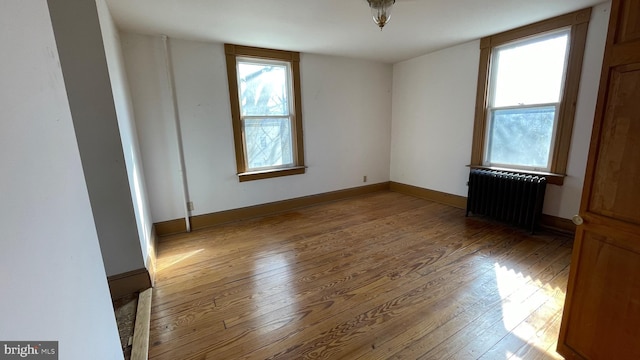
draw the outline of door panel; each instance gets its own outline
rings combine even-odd
[[[593,180],[594,184],[588,210],[591,212],[635,223],[640,225],[640,207],[632,195],[640,185],[640,162],[636,160],[640,155],[640,120],[638,116],[640,96],[640,65],[613,68],[610,83],[610,90],[607,108],[601,131],[600,147]]]
[[[582,245],[580,251],[579,276],[574,284],[573,291],[572,313],[567,322],[566,344],[586,358],[597,359],[640,359],[640,347],[636,346],[640,338],[640,269],[640,264],[637,260],[637,253],[612,245],[616,240],[604,235],[585,231],[582,235]],[[617,274],[627,274],[623,278]],[[629,287],[629,283],[636,285]]]
[[[625,1],[621,10],[620,21],[621,23],[616,42],[621,43],[640,39],[640,2],[636,1]]]
[[[640,0],[613,0],[597,104],[580,211],[584,223],[577,228],[568,286],[557,351],[568,359],[640,359],[640,21]]]

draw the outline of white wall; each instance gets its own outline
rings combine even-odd
[[[174,219],[184,217],[184,209],[181,171],[178,154],[178,146],[171,95],[167,74],[163,45],[160,38],[121,33],[121,41],[136,117],[136,125],[139,136],[142,159],[149,199],[151,216],[154,222]]]
[[[394,65],[393,84],[393,112],[391,158],[391,180],[398,182],[458,195],[466,196],[468,171],[465,167],[470,160],[479,53],[479,41],[473,41],[399,63]],[[568,219],[578,212],[589,145],[607,29],[610,3],[595,6],[589,27],[567,173],[563,186],[548,185],[544,213]]]
[[[301,54],[301,75],[305,160],[308,167],[307,174],[239,183],[236,171],[224,50],[222,44],[170,39],[172,53],[190,197],[194,203],[196,215],[270,202],[364,185],[361,178],[367,174],[369,184],[389,181],[392,69],[390,65],[350,59],[309,54]],[[184,217],[171,100],[160,38],[131,34],[121,34],[127,72],[129,77],[154,223]]]
[[[468,177],[468,164],[470,159],[479,55],[479,41],[474,41],[416,58],[394,65],[393,92],[393,110],[391,160],[391,180],[397,182],[453,194],[466,196],[467,189],[465,185]]]
[[[140,244],[145,265],[152,245],[151,234],[152,224],[148,202],[145,182],[133,110],[120,42],[120,38],[105,0],[97,0],[96,2],[103,40],[117,118],[130,190],[137,226]]]
[[[69,0],[63,1],[49,0],[50,13],[73,121],[83,166],[84,173],[97,231],[106,272],[108,276],[119,274],[145,267],[145,259],[141,245],[134,205],[136,196],[132,196],[125,152],[131,144],[126,143],[126,138],[121,137],[120,126],[109,72],[98,14],[97,5],[94,1],[78,0]],[[121,87],[114,90],[117,95]]]
[[[80,158],[47,5],[46,0],[3,0],[0,4],[0,45],[4,54],[0,58],[0,182],[0,221],[2,250],[0,254],[0,339],[5,340],[59,340],[61,358],[68,359],[122,359],[118,334]]]

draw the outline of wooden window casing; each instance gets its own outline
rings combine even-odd
[[[237,170],[239,181],[249,181],[305,173],[303,139],[301,95],[300,84],[300,54],[296,52],[251,47],[229,44],[224,44],[225,50],[229,89]],[[237,63],[238,57],[283,61],[289,62],[291,70],[291,94],[293,98],[291,102],[292,122],[291,120],[293,166],[254,171],[248,170],[244,145],[238,84]]]
[[[570,28],[568,58],[556,129],[556,136],[552,145],[553,153],[551,159],[550,172],[541,172],[513,169],[508,169],[516,172],[529,173],[546,176],[549,183],[561,185],[566,173],[578,92],[589,20],[591,15],[591,7],[487,37],[480,39],[480,56],[471,159],[470,167],[484,168],[483,163],[485,140],[487,125],[487,112],[492,52],[494,48],[502,45],[564,28]]]

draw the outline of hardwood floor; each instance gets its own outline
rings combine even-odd
[[[392,192],[381,192],[276,215],[163,238],[158,249],[156,287],[153,294],[150,342],[150,359],[480,359],[560,359],[555,350],[568,274],[572,240],[566,237],[547,234],[532,236],[524,231],[480,218],[465,218],[463,210]]]

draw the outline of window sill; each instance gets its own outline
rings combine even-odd
[[[258,180],[291,175],[304,174],[306,169],[306,166],[296,166],[294,167],[282,168],[240,173],[239,172],[238,177],[240,182]]]
[[[543,176],[547,179],[547,183],[557,185],[562,186],[564,181],[565,175],[546,172],[533,171],[529,170],[514,169],[497,167],[477,165],[468,165],[466,166],[475,169],[482,169],[491,170],[512,172],[516,173]]]

